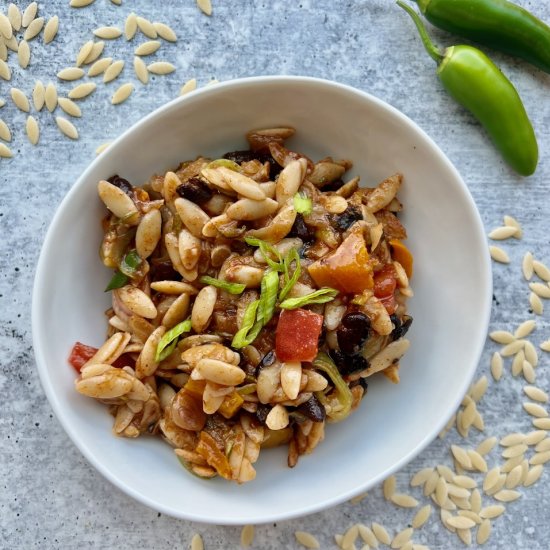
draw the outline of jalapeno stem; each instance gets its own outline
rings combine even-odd
[[[423,44],[428,54],[439,64],[443,60],[444,56],[443,52],[432,42],[420,17],[412,8],[400,0],[397,0],[397,4],[409,14],[416,26],[419,32]]]

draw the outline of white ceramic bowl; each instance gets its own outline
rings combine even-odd
[[[263,523],[307,514],[335,505],[371,488],[414,457],[436,436],[461,400],[477,366],[487,330],[491,297],[490,265],[482,225],[473,200],[455,168],[431,139],[408,118],[383,102],[363,92],[331,82],[301,77],[260,77],[229,82],[196,91],[157,110],[127,131],[89,166],[64,199],[48,231],[37,268],[33,299],[34,348],[40,377],[50,403],[63,427],[92,465],[123,491],[154,509],[176,517],[219,524]],[[261,452],[255,481],[240,486],[220,479],[205,481],[188,474],[180,465],[171,448],[158,438],[121,439],[111,435],[112,420],[105,407],[74,391],[74,372],[66,360],[74,341],[100,346],[106,333],[104,311],[109,305],[109,295],[102,292],[111,274],[98,259],[103,210],[96,192],[97,181],[117,173],[136,184],[202,153],[215,158],[228,151],[247,147],[244,136],[249,129],[289,124],[298,130],[290,146],[317,159],[327,155],[354,160],[353,174],[361,174],[363,185],[371,185],[399,170],[406,177],[400,196],[405,206],[403,219],[415,259],[414,296],[409,305],[414,321],[409,336],[413,344],[401,364],[401,383],[393,386],[383,376],[369,382],[369,392],[358,410],[345,421],[328,427],[325,440],[311,455],[302,457],[294,470],[286,467],[286,448]]]

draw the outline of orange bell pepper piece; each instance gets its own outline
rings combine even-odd
[[[220,450],[212,436],[205,431],[201,431],[200,436],[200,440],[196,448],[196,452],[202,456],[210,466],[216,470],[218,474],[226,479],[230,480],[232,479],[231,472],[231,468],[228,460],[224,453]]]
[[[370,262],[365,240],[362,232],[356,231],[350,234],[333,253],[311,264],[308,268],[309,274],[319,287],[332,287],[344,293],[360,293],[367,289],[373,289],[372,266]]]
[[[224,399],[218,410],[218,411],[224,418],[228,419],[232,418],[235,414],[240,408],[244,402],[244,399],[234,390],[231,394],[227,395]]]
[[[409,250],[403,243],[403,242],[397,239],[392,239],[389,241],[391,248],[392,254],[392,258],[400,263],[404,269],[407,275],[407,277],[411,278],[413,274],[413,255]]]

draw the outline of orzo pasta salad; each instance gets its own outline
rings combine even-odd
[[[112,307],[107,311],[108,339],[99,349],[76,343],[69,361],[79,372],[76,390],[105,404],[114,417],[113,433],[124,438],[155,434],[171,445],[185,469],[203,478],[218,476],[241,483],[255,479],[254,465],[262,448],[288,445],[288,466],[295,466],[300,455],[311,453],[324,437],[325,423],[342,421],[362,402],[369,377],[379,372],[395,383],[399,381],[399,361],[410,344],[404,337],[413,320],[406,312],[413,258],[405,244],[406,232],[398,217],[402,207],[397,195],[403,176],[394,174],[373,188],[360,188],[358,177],[344,179],[351,162],[327,157],[317,162],[287,148],[284,142],[295,133],[290,127],[249,132],[249,150],[226,153],[221,159],[200,158],[182,163],[176,170],[155,176],[141,188],[116,175],[98,184],[98,193],[106,208],[100,257],[106,267],[116,270],[106,290],[112,295]]]

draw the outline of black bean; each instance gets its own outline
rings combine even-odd
[[[282,168],[269,153],[259,152],[248,150],[244,150],[242,151],[235,151],[226,153],[222,156],[224,158],[240,164],[244,162],[249,162],[253,160],[257,160],[262,163],[269,162],[270,166],[270,175],[271,179],[275,179],[281,171]]]
[[[408,331],[413,322],[413,318],[411,316],[405,315],[400,320],[394,313],[390,318],[395,327],[391,334],[392,341],[398,340],[404,336]]]
[[[271,410],[271,406],[263,404],[258,404],[256,413],[256,417],[260,423],[265,424],[266,419],[268,415]]]
[[[360,355],[355,354],[349,355],[337,350],[333,350],[329,353],[333,359],[336,366],[341,374],[345,375],[364,370],[369,368],[369,364],[367,360]]]
[[[362,212],[358,207],[354,206],[348,206],[346,210],[341,214],[332,216],[332,224],[337,230],[341,231],[345,231],[352,225],[357,221],[362,219]]]
[[[340,326],[337,330],[337,339],[340,350],[349,355],[358,353],[365,341],[369,337],[370,331],[370,321],[367,315],[361,312],[351,312],[346,314],[343,318]]]
[[[115,175],[111,176],[107,181],[113,185],[121,189],[126,194],[131,196],[133,188],[131,184],[125,179],[115,174]]]
[[[294,223],[288,236],[293,237],[297,237],[301,239],[305,243],[310,243],[315,241],[315,230],[311,228],[305,223],[304,218],[302,214],[297,214]]]
[[[265,367],[271,366],[274,362],[276,358],[275,353],[272,349],[269,352],[265,354],[260,362],[256,368],[256,376],[258,376],[259,372]]]
[[[359,379],[359,385],[361,385],[362,386],[364,391],[364,396],[367,392],[368,388],[368,384],[366,380],[367,379],[362,377],[360,378]]]
[[[194,203],[199,204],[206,202],[212,197],[213,193],[209,187],[199,178],[193,177],[180,185],[176,188],[176,192],[182,197]]]
[[[297,407],[297,411],[298,411],[308,418],[314,422],[321,422],[325,420],[326,415],[326,411],[324,407],[316,396],[312,394],[312,396],[309,400]]]
[[[322,187],[323,191],[324,192],[325,192],[329,191],[334,192],[338,190],[344,185],[344,181],[340,178],[337,179],[327,184]]]

